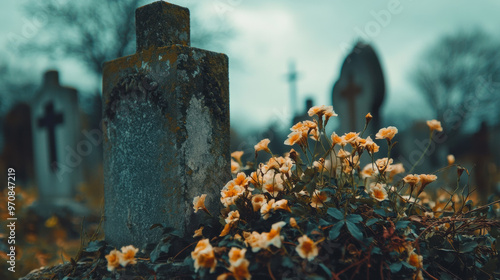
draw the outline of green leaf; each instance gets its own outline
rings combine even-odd
[[[395,226],[397,230],[398,229],[402,229],[407,227],[410,223],[410,221],[398,221]]]
[[[353,223],[349,221],[346,221],[346,224],[348,229],[352,236],[356,238],[358,240],[363,240],[363,235],[362,233],[357,226]]]
[[[98,241],[93,241],[89,242],[88,246],[85,249],[85,251],[90,253],[99,251],[100,250],[106,245],[106,242],[102,240]]]
[[[335,208],[329,208],[327,211],[328,215],[329,215],[338,220],[342,220],[344,219],[344,215],[339,209]]]
[[[346,217],[347,220],[355,224],[360,222],[364,220],[363,219],[360,215],[356,214],[351,214]]]
[[[314,179],[306,185],[306,189],[310,196],[312,196],[316,188],[316,179]]]
[[[327,226],[331,225],[331,223],[323,219],[320,219],[319,221],[319,225],[322,226]]]
[[[374,211],[375,213],[381,216],[386,217],[386,213],[385,209],[379,208],[375,208]]]
[[[286,256],[282,258],[282,263],[281,263],[284,267],[289,268],[293,268],[294,266],[294,264],[290,257],[286,257]]]
[[[330,231],[329,236],[330,240],[334,240],[339,236],[340,232],[341,229],[344,224],[344,221],[340,221],[333,225],[333,226]]]
[[[325,271],[328,276],[328,278],[332,278],[332,274],[330,270],[329,270],[327,266],[322,263],[320,263],[319,266]]]
[[[443,273],[440,273],[440,279],[443,280],[453,280],[454,278],[449,274],[445,272],[441,272]]]
[[[472,242],[465,242],[460,248],[459,252],[462,253],[468,253],[473,251],[478,245],[478,243],[474,241],[470,241]]]
[[[381,255],[382,253],[381,249],[378,247],[374,247],[371,252],[371,254],[374,254]]]
[[[305,183],[303,181],[299,181],[292,190],[292,192],[297,193],[303,190],[305,186]]]
[[[400,262],[402,263],[402,265],[410,269],[415,270],[416,270],[416,267],[415,267],[411,265],[405,261]]]
[[[366,223],[366,226],[370,226],[374,224],[379,221],[381,220],[377,218],[373,218],[369,219]]]
[[[391,273],[396,273],[400,271],[402,267],[402,263],[400,262],[396,262],[398,263],[392,263],[389,267],[391,271]]]

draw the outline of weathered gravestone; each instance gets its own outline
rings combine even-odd
[[[228,59],[226,55],[190,47],[189,9],[159,1],[136,9],[137,54],[117,59],[104,64],[103,89],[104,172],[105,180],[105,238],[113,247],[132,244],[141,248],[144,244],[159,241],[161,229],[149,230],[153,224],[164,223],[179,230],[181,234],[192,234],[199,222],[207,217],[202,213],[193,213],[193,197],[207,193],[207,207],[213,215],[218,215],[220,190],[230,178]]]
[[[374,116],[369,127],[364,136],[372,135],[373,136],[380,127],[380,114],[379,110],[385,95],[385,84],[382,69],[376,53],[370,45],[358,42],[351,52],[346,58],[342,66],[340,76],[333,88],[332,95],[333,105],[335,112],[339,114],[340,126],[338,130],[342,133],[353,131],[359,132],[363,130],[365,123],[365,115],[369,112]]]
[[[77,146],[80,135],[80,126],[77,90],[59,85],[58,71],[46,71],[43,85],[32,101],[32,127],[33,143],[35,174],[37,181],[39,199],[36,209],[40,215],[46,216],[62,209],[69,209],[79,213],[84,210],[72,201],[77,186],[81,179],[81,160],[78,156],[79,151],[82,147]]]

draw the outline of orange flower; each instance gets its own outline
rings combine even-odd
[[[205,205],[205,201],[207,194],[201,194],[203,195],[194,197],[193,202],[193,207],[195,211],[193,212],[197,213],[198,210],[203,210],[208,212]]]
[[[210,272],[213,273],[215,270],[217,264],[217,260],[215,258],[214,251],[208,239],[203,239],[198,242],[194,250],[191,254],[194,261],[195,272],[197,272],[201,266],[201,268],[210,268]]]
[[[322,192],[318,190],[314,190],[316,191],[312,194],[311,201],[310,205],[315,208],[320,208],[324,206],[324,203],[329,201],[330,199],[331,198],[327,196],[326,193]]]
[[[378,174],[378,170],[373,163],[368,163],[363,169],[360,174],[363,179],[369,178]]]
[[[251,203],[252,201],[253,210],[256,212],[260,210],[263,205],[267,203],[267,201],[264,195],[262,194],[259,194],[252,196]]]
[[[247,250],[245,249],[241,249],[234,247],[232,247],[229,253],[229,261],[231,265],[235,265],[236,266],[240,264],[244,259],[245,261],[245,254]]]
[[[419,183],[420,179],[418,175],[413,174],[409,174],[403,178],[403,181],[407,183],[412,187]]]
[[[449,165],[453,165],[455,163],[455,159],[454,155],[450,154],[447,156],[447,160]]]
[[[265,193],[270,193],[274,198],[279,192],[284,190],[284,182],[280,174],[275,174],[274,170],[271,170],[265,174],[264,177],[264,183],[262,187],[262,191]]]
[[[227,233],[228,235],[233,225],[232,223],[226,223],[226,224],[223,229],[219,236],[221,236],[222,237],[227,235]]]
[[[241,186],[235,184],[233,180],[229,182],[228,182],[225,187],[221,190],[221,203],[226,207],[227,207],[234,204],[234,202],[238,197],[244,193],[245,189]]]
[[[107,255],[105,257],[107,260],[107,267],[108,271],[113,271],[117,268],[118,268],[120,264],[120,260],[122,257],[122,253],[119,251],[115,249],[114,249]]]
[[[261,140],[259,143],[254,146],[255,152],[257,152],[263,150],[270,153],[271,152],[268,147],[268,145],[270,142],[270,140],[266,138],[266,139]]]
[[[388,172],[389,170],[389,179],[392,180],[395,175],[405,172],[405,170],[402,163],[396,163],[398,164],[390,165],[387,169]]]
[[[241,168],[240,169],[240,164],[237,162],[231,159],[231,173],[235,174],[239,172]]]
[[[417,268],[418,269],[423,267],[423,256],[419,255],[413,251],[409,254],[409,256],[407,262],[411,265]]]
[[[421,184],[421,185],[417,193],[417,196],[423,191],[426,186],[437,179],[437,177],[436,175],[428,174],[420,174],[419,177]]]
[[[282,199],[278,201],[276,201],[273,205],[273,209],[274,211],[279,210],[284,210],[290,212],[291,212],[291,209],[289,205],[288,206],[288,201],[286,199]]]
[[[291,227],[295,228],[299,228],[297,222],[295,218],[291,217],[289,223]]]
[[[376,139],[383,139],[392,140],[393,137],[398,133],[398,129],[397,128],[393,126],[388,126],[390,127],[380,129],[378,133],[376,135]]]
[[[317,115],[321,114],[322,115],[324,111],[324,107],[322,106],[315,106],[311,107],[308,111],[308,115],[310,116]]]
[[[351,155],[350,152],[346,151],[343,149],[342,149],[337,153],[337,157],[340,158],[345,158],[350,156]]]
[[[351,132],[345,134],[341,137],[343,138],[345,142],[352,144],[350,145],[354,144],[359,137],[359,133]]]
[[[332,144],[334,147],[336,144],[340,144],[343,148],[347,143],[344,138],[339,136],[334,132],[331,136]]]
[[[287,145],[291,146],[298,143],[300,145],[305,144],[307,135],[301,131],[294,131],[288,135],[288,137],[284,142],[285,145]]]
[[[419,175],[420,180],[423,185],[426,185],[436,180],[437,178],[437,176],[435,175],[429,174],[423,174]]]
[[[252,252],[256,253],[257,252],[266,247],[264,245],[264,240],[262,236],[262,235],[255,231],[251,233],[247,232],[245,232],[243,233],[245,241],[245,243],[251,247],[252,247]]]
[[[298,239],[299,243],[299,244],[296,248],[296,250],[300,257],[307,260],[312,261],[318,254],[318,248],[314,242],[306,235],[304,235]]]
[[[258,186],[262,183],[262,177],[260,173],[260,171],[258,171],[259,173],[256,172],[252,172],[249,177],[249,182],[255,186],[257,187]]]
[[[366,141],[363,146],[370,154],[373,154],[379,151],[379,145],[378,145],[372,140],[370,136],[369,135],[366,139]]]
[[[236,151],[232,153],[231,152],[231,157],[233,157],[237,162],[241,164],[241,156],[245,153],[242,151]]]
[[[427,124],[431,132],[435,130],[441,132],[443,131],[443,129],[441,125],[441,122],[434,119],[435,120],[431,120],[427,121]]]
[[[195,232],[193,236],[193,238],[199,237],[203,237],[203,233],[202,232],[204,228],[202,225],[199,229],[195,230]]]
[[[121,266],[125,267],[126,266],[129,264],[133,265],[137,263],[135,256],[139,249],[134,247],[133,245],[128,245],[130,246],[125,246],[121,248],[122,255],[121,256],[119,261]]]
[[[251,279],[251,275],[248,270],[249,262],[248,260],[244,259],[237,265],[234,265],[232,264],[229,269],[232,273],[232,276],[237,280],[241,280],[246,279],[244,280],[249,280]]]
[[[328,118],[334,116],[338,116],[333,110],[333,106],[328,106],[322,105],[320,106],[316,106],[312,107],[308,110],[308,114],[309,116],[318,115],[319,118],[324,115]]]
[[[316,130],[317,128],[317,127],[316,123],[308,120],[300,122],[299,122],[290,128],[291,131],[303,131],[307,133],[310,131],[308,130]]]
[[[378,170],[379,168],[379,172],[384,173],[388,168],[389,170],[390,165],[393,163],[393,159],[388,159],[387,157],[385,158],[379,159],[374,162],[376,163]]]
[[[246,187],[248,185],[250,178],[247,178],[244,172],[239,172],[234,180],[234,183],[243,187]]]
[[[286,174],[291,175],[291,170],[293,166],[293,162],[290,157],[285,157],[282,162],[280,167],[279,170],[282,174]]]
[[[264,220],[267,220],[269,218],[270,212],[273,208],[273,205],[275,201],[274,199],[271,199],[267,204],[263,204],[260,209],[261,214]]]
[[[274,223],[271,228],[270,232],[266,233],[266,232],[262,233],[263,242],[264,242],[266,248],[270,246],[268,245],[273,245],[278,248],[281,248],[281,243],[282,245],[283,238],[280,234],[280,232],[283,226],[287,223],[283,221],[279,221],[281,222]]]
[[[371,113],[368,113],[365,117],[365,119],[367,123],[371,121],[372,118],[373,120],[373,115],[372,117]]]
[[[372,197],[379,201],[382,201],[387,199],[388,195],[386,189],[385,190],[386,185],[385,184],[375,183],[377,184],[373,183],[370,186],[370,192]]]
[[[240,216],[240,214],[238,210],[234,210],[234,211],[229,212],[227,217],[225,218],[225,222],[229,224],[229,223],[233,223],[239,220]]]

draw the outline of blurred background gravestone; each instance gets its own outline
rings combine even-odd
[[[352,131],[359,132],[363,130],[365,123],[365,115],[369,112],[372,114],[373,118],[364,136],[374,135],[380,126],[380,107],[384,99],[385,93],[385,85],[383,72],[377,55],[370,45],[358,42],[343,63],[339,79],[335,82],[332,93],[332,99],[334,110],[339,116],[340,125],[337,131],[342,134]]]
[[[1,161],[4,168],[11,167],[16,170],[16,180],[18,183],[25,184],[30,183],[34,176],[33,163],[33,155],[31,123],[31,110],[29,104],[21,102],[13,106],[4,118],[3,131],[3,146],[1,158]]]
[[[57,71],[47,71],[44,76],[43,85],[34,98],[32,102],[31,118],[33,143],[35,176],[38,188],[38,200],[34,207],[39,215],[48,216],[56,212],[68,210],[75,213],[85,213],[84,208],[73,200],[77,186],[81,180],[81,171],[82,157],[88,152],[88,148],[79,144],[80,124],[77,91],[72,88],[61,86],[59,82],[59,76]]]

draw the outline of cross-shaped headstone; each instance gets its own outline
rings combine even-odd
[[[49,147],[48,145],[50,155],[48,164],[51,166],[52,171],[57,171],[57,155],[56,144],[55,129],[57,125],[63,123],[63,115],[60,113],[55,113],[54,109],[54,105],[51,101],[45,105],[45,112],[44,116],[39,118],[37,123],[39,127],[45,127],[47,131],[48,137]]]
[[[356,119],[357,115],[356,108],[356,99],[358,95],[362,92],[362,88],[356,85],[355,83],[352,75],[350,75],[349,78],[347,86],[340,92],[342,97],[346,99],[348,103],[349,116],[350,130],[351,131],[355,132],[356,130]]]
[[[59,82],[59,76],[57,71],[52,70],[45,73],[43,84],[31,102],[31,116],[34,166],[39,198],[34,207],[38,214],[44,216],[48,216],[63,210],[79,214],[81,209],[73,199],[76,189],[82,178],[82,162],[85,155],[81,153],[81,140],[82,132],[80,126],[80,117],[77,91],[73,88],[61,86]]]
[[[219,213],[219,191],[230,178],[228,60],[226,55],[189,47],[189,10],[163,1],[159,1],[136,9],[137,54],[104,63],[103,77],[103,108],[105,203],[105,234],[107,242],[116,247],[132,244],[139,247],[158,241],[161,236],[161,228],[150,230],[151,225],[162,223],[179,230],[181,234],[192,235],[196,226],[206,218],[202,215],[194,214],[192,203],[193,197],[207,193],[207,208],[214,214]]]
[[[364,136],[372,135],[372,139],[380,127],[380,108],[385,96],[385,84],[383,72],[377,55],[371,46],[362,42],[358,42],[343,62],[338,80],[335,83],[332,92],[332,102],[335,112],[339,114],[337,131],[341,133],[352,131],[361,132],[364,128],[365,124],[365,120],[364,116],[368,113],[372,114],[373,118],[365,131]]]

